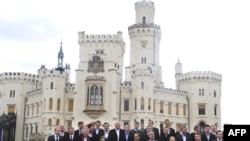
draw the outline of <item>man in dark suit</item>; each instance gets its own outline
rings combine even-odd
[[[68,131],[69,131],[69,135],[68,136],[64,136],[63,139],[63,141],[77,141],[77,137],[75,136],[74,135],[74,128],[72,127],[70,127]]]
[[[149,119],[148,121],[148,125],[152,127],[152,129],[155,134],[156,135],[154,135],[156,140],[160,140],[159,129],[155,127],[154,128],[154,124],[153,120]]]
[[[169,120],[170,119],[165,119],[165,123],[164,121],[165,125],[165,127],[170,128],[168,130],[168,134],[171,136],[176,136],[176,134],[175,129],[171,128],[171,124]],[[163,134],[163,130],[162,130],[160,134]]]
[[[88,127],[89,131],[88,136],[92,138],[92,141],[98,141],[97,135],[94,133],[95,128],[94,124],[89,124]]]
[[[134,129],[131,129],[130,132],[133,136],[134,134],[135,133],[140,133],[138,134],[142,135],[142,132],[139,128],[139,122],[135,122],[134,125]]]
[[[74,132],[74,135],[77,139],[82,133],[82,131],[84,127],[84,123],[81,121],[78,122],[78,127],[79,129]]]
[[[130,125],[128,124],[126,124],[124,128],[125,132],[125,141],[133,141],[133,133],[130,132]]]
[[[60,136],[60,128],[58,127],[57,126],[54,130],[54,135],[49,136],[47,140],[48,141],[62,141],[62,136]]]
[[[160,135],[160,141],[169,141],[170,135],[168,132],[169,128],[165,127],[163,129],[163,134]]]
[[[65,131],[65,126],[64,125],[60,125],[60,136],[65,137],[63,136],[68,136],[69,134],[69,133]]]
[[[194,136],[194,141],[202,141],[201,136],[201,134],[199,133],[195,133]]]
[[[101,124],[101,121],[97,120],[95,124],[95,128],[93,132],[94,135],[97,140],[98,141],[99,141],[99,140],[101,136],[104,136],[104,130],[100,128]]]
[[[217,130],[216,133],[216,139],[212,140],[215,141],[224,141],[223,136],[223,132],[221,130]]]
[[[77,139],[77,141],[92,141],[94,140],[90,137],[89,136],[89,129],[85,127],[84,129],[83,127],[82,133]]]
[[[125,141],[126,140],[125,137],[125,131],[124,130],[120,128],[120,124],[121,126],[120,122],[116,122],[115,124],[115,128],[109,131],[108,140],[109,141]]]
[[[144,141],[141,139],[141,135],[138,133],[134,133],[133,136],[133,141]]]
[[[182,126],[180,130],[180,134],[176,135],[176,141],[188,141],[189,139],[189,133],[187,131],[187,127],[183,126]]]
[[[156,139],[155,138],[155,132],[154,131],[150,131],[148,135],[149,137],[149,139],[145,141],[160,141]]]
[[[195,141],[195,134],[200,134],[200,126],[199,125],[195,125],[194,128],[194,132],[190,133],[188,141]]]
[[[210,125],[205,125],[205,130],[204,134],[202,134],[201,138],[202,136],[202,141],[211,141],[217,138],[216,137],[216,136],[210,132]]]
[[[104,131],[104,135],[106,141],[108,139],[109,131],[109,123],[105,122],[103,125]]]

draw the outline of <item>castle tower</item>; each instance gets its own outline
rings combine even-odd
[[[203,71],[197,71],[195,72],[190,72],[181,74],[176,76],[176,81],[180,91],[184,91],[188,92],[189,109],[190,121],[190,126],[189,127],[191,131],[193,127],[198,124],[203,128],[206,124],[211,125],[216,125],[218,129],[222,129],[221,120],[221,86],[222,76],[219,74],[213,72],[207,71],[209,72]]]
[[[154,23],[154,19],[155,7],[154,2],[144,0],[135,3],[136,20],[134,25],[130,25],[128,29],[130,40],[130,62],[131,78],[132,100],[132,108],[134,113],[131,120],[133,121],[135,120],[141,122],[143,129],[143,122],[145,126],[149,118],[152,119],[154,118],[153,113],[153,105],[156,101],[155,102],[153,98],[154,90],[154,86],[163,86],[162,79],[162,75],[161,68],[159,64],[159,50],[160,46],[159,45],[161,37],[161,31],[160,26]],[[141,119],[137,117],[146,117]],[[129,78],[126,75],[125,78]]]
[[[123,59],[125,51],[125,44],[122,37],[122,32],[118,31],[117,34],[109,35],[88,35],[83,32],[78,32],[78,41],[80,48],[80,59],[78,67],[76,71],[76,87],[74,99],[78,101],[74,103],[73,126],[77,127],[77,123],[84,120],[85,124],[87,124],[97,120],[109,122],[112,127],[113,123],[118,120],[119,100],[119,95],[120,91],[119,86],[122,81],[123,67]]]
[[[55,69],[59,70],[63,70],[63,64],[64,54],[62,48],[62,40],[61,42],[60,45],[61,43],[60,49],[58,53],[58,61],[57,68]]]
[[[177,77],[177,76],[182,74],[182,65],[179,60],[178,58],[178,61],[175,66],[175,77]],[[179,90],[179,87],[176,81],[176,89]]]

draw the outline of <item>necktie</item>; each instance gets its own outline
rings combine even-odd
[[[71,134],[70,136],[70,140],[72,141],[73,139]]]
[[[59,137],[57,135],[56,137],[56,141],[59,141]]]

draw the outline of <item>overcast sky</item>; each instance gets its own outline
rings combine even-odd
[[[250,113],[248,109],[250,106],[250,95],[249,91],[250,69],[249,65],[250,57],[249,53],[250,41],[250,0],[244,0],[153,0],[155,3],[155,23],[160,25],[162,33],[160,48],[160,62],[163,72],[163,79],[167,88],[175,88],[174,66],[178,59],[178,57],[183,65],[183,72],[196,71],[211,71],[222,74],[222,124],[226,123],[239,124],[250,124]],[[39,67],[44,64],[49,70],[57,65],[57,54],[59,50],[61,38],[63,42],[64,62],[70,64],[72,69],[71,76],[71,83],[75,81],[75,73],[79,60],[79,49],[77,33],[84,30],[86,34],[116,34],[118,30],[123,32],[123,37],[126,44],[126,50],[124,62],[127,67],[129,64],[129,38],[127,30],[129,26],[135,23],[135,13],[134,4],[137,0],[35,0],[0,0],[0,72],[26,72],[36,74]]]

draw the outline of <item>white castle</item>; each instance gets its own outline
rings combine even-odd
[[[76,70],[75,83],[70,83],[70,66],[63,64],[64,55],[62,49],[62,44],[58,56],[58,65],[56,69],[48,69],[43,65],[38,70],[38,74],[31,74],[20,72],[5,72],[0,74],[0,115],[11,113],[16,113],[16,125],[14,129],[15,141],[19,141],[28,140],[33,133],[37,133],[41,135],[45,138],[54,133],[54,128],[60,124],[64,124],[67,128],[72,126],[77,130],[77,122],[82,121],[86,124],[91,123],[97,120],[110,123],[112,129],[115,121],[120,121],[124,124],[128,123],[132,125],[137,120],[140,124],[141,128],[145,128],[148,119],[153,119],[155,127],[162,128],[165,119],[170,119],[172,128],[179,130],[179,125],[186,125],[191,133],[193,130],[193,126],[197,124],[204,126],[205,124],[216,125],[220,130],[221,126],[221,85],[222,77],[220,74],[212,72],[182,72],[182,65],[179,61],[175,66],[176,89],[166,88],[162,80],[162,71],[159,62],[161,31],[160,26],[154,23],[155,7],[154,2],[144,0],[135,3],[136,20],[134,24],[128,27],[130,42],[130,65],[123,70],[124,66],[125,43],[120,31],[113,35],[88,35],[83,32],[78,32],[78,38],[80,59],[78,67]],[[123,80],[123,71],[125,72],[125,80]],[[7,130],[2,127],[3,131]]]

